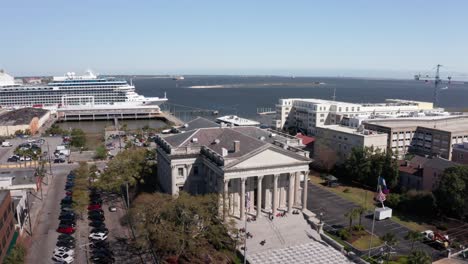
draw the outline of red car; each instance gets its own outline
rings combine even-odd
[[[65,234],[73,234],[75,232],[75,228],[74,228],[70,226],[59,226],[57,230],[57,232]]]
[[[97,204],[90,204],[87,209],[90,210],[92,210],[101,209],[101,205]]]

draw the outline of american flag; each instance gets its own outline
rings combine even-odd
[[[247,192],[246,195],[246,205],[247,211],[250,211],[251,207],[251,205],[250,192]]]
[[[378,201],[382,202],[386,200],[386,195],[381,191],[383,190],[380,190],[376,197]]]

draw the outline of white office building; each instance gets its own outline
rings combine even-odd
[[[433,109],[433,103],[394,99],[387,99],[384,103],[368,104],[361,104],[319,99],[310,99],[292,98],[290,99],[280,99],[276,107],[276,120],[273,121],[273,126],[277,129],[286,129],[290,127],[294,127],[305,133],[315,135],[317,127],[328,125],[342,124],[343,119],[357,118],[366,119],[389,117],[414,116],[421,112],[442,112],[444,109]]]

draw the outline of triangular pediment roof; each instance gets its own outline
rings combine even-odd
[[[290,166],[301,165],[310,163],[310,159],[301,155],[283,149],[275,146],[270,145],[270,146],[260,149],[252,153],[250,153],[242,158],[235,161],[224,166],[224,170],[232,170],[256,168],[276,166]]]

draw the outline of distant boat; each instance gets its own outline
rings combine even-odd
[[[172,79],[176,81],[180,80],[184,80],[185,79],[184,76],[174,76]]]
[[[450,87],[447,86],[442,88],[440,89],[442,90],[446,90]]]

